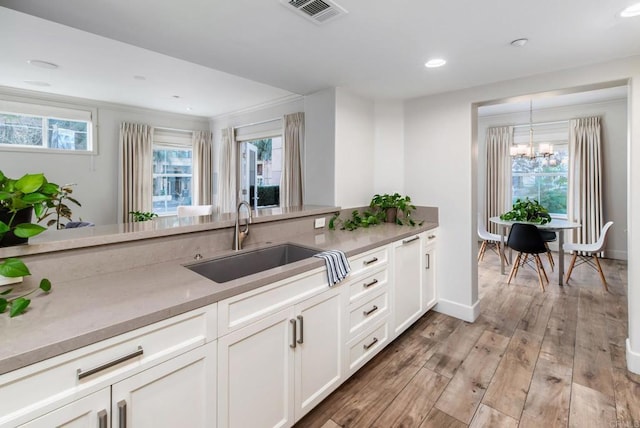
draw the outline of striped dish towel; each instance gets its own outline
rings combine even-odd
[[[350,267],[346,255],[341,250],[328,250],[317,254],[313,257],[324,258],[327,271],[327,275],[329,286],[333,286],[347,277],[350,271]]]

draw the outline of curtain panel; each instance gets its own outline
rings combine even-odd
[[[221,131],[222,134],[220,152],[219,166],[218,193],[219,201],[218,201],[220,212],[235,212],[236,208],[236,171],[237,167],[236,160],[236,155],[237,151],[234,128],[226,128]]]
[[[484,217],[482,220],[490,233],[498,233],[498,228],[496,224],[489,223],[488,218],[497,216],[511,209],[512,203],[511,198],[511,176],[512,164],[510,152],[510,148],[513,142],[513,127],[510,126],[506,127],[492,127],[487,129],[486,140],[487,168],[486,172],[485,191],[486,199]]]
[[[302,162],[302,153],[304,145],[305,125],[303,112],[299,112],[283,116],[283,123],[284,132],[283,139],[283,163],[280,187],[280,205],[284,207],[297,206],[303,206],[303,185]]]
[[[121,216],[122,221],[126,223],[131,221],[130,211],[151,212],[152,208],[153,181],[152,176],[152,154],[153,128],[148,125],[122,122],[120,129],[120,144],[122,151],[122,190],[123,200]]]
[[[573,238],[575,243],[584,244],[593,243],[598,239],[603,225],[602,202],[602,185],[601,122],[599,117],[589,117],[570,120],[569,149],[569,182],[568,207],[570,220],[580,223],[581,227],[575,230]]]
[[[213,160],[212,155],[212,133],[209,131],[194,131],[192,135],[193,155],[193,189],[194,205],[212,205],[212,164]]]

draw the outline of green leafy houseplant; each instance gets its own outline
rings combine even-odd
[[[422,224],[422,222],[416,223],[411,217],[412,211],[417,208],[411,204],[411,200],[409,196],[404,196],[397,193],[391,195],[387,194],[383,195],[376,194],[372,199],[369,206],[370,209],[365,209],[362,213],[358,210],[352,211],[350,218],[345,219],[341,219],[338,212],[329,220],[328,226],[331,231],[338,227],[342,230],[347,230],[351,231],[361,227],[365,228],[385,222],[393,222],[399,225],[408,225],[413,226]],[[390,219],[389,211],[394,211],[393,219]],[[397,213],[403,214],[399,217]]]
[[[43,215],[47,207],[47,203],[52,201],[58,193],[59,186],[46,180],[43,174],[27,174],[17,180],[6,177],[0,170],[0,211],[4,220],[0,220],[0,246],[5,246],[6,238],[19,238],[28,239],[42,232],[47,229],[40,225],[28,222],[17,223],[16,219],[20,218],[19,214],[32,210],[37,217]],[[0,313],[4,313],[8,309],[11,317],[21,314],[26,310],[30,303],[28,296],[38,289],[35,289],[23,294],[15,294],[13,288],[8,288],[4,285],[0,287]],[[0,263],[0,275],[9,278],[17,278],[31,274],[24,262],[18,258],[7,258]],[[47,292],[51,291],[51,282],[44,277],[40,282],[39,287],[42,291]]]
[[[61,217],[72,222],[72,211],[65,201],[68,201],[80,207],[81,205],[79,201],[70,196],[73,191],[72,187],[76,184],[67,184],[59,187],[57,192],[52,199],[45,202],[45,209],[43,213],[37,216],[37,221],[40,222],[48,218],[47,227],[55,225],[57,229],[64,229],[66,224],[61,222]]]
[[[158,217],[158,214],[152,212],[130,211],[129,214],[131,215],[134,222],[141,222],[151,220],[155,217]]]
[[[517,199],[513,205],[512,210],[500,215],[500,219],[511,221],[524,221],[539,224],[545,224],[551,222],[551,217],[547,209],[541,205],[540,205],[538,201],[534,199],[525,198],[525,200]]]

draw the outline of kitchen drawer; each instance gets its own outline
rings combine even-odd
[[[322,267],[293,277],[240,294],[218,302],[218,336],[222,336],[294,304],[300,301],[313,296],[329,289],[328,285],[326,268]]]
[[[348,356],[348,365],[347,374],[350,375],[356,371],[361,367],[380,351],[387,343],[389,339],[389,316],[383,318],[379,324],[368,332],[351,341],[347,348]]]
[[[351,305],[349,312],[349,339],[356,336],[389,312],[389,297],[388,288],[385,287],[378,290],[378,293]]]
[[[351,271],[351,276],[359,275],[375,269],[383,265],[387,265],[388,259],[389,251],[387,246],[383,246],[352,257],[349,260]]]
[[[349,291],[349,302],[351,303],[362,298],[366,298],[366,296],[374,294],[388,284],[389,273],[387,268],[383,267],[375,271],[359,277],[350,280]]]
[[[153,324],[49,359],[0,376],[0,427],[26,412],[33,412],[37,410],[48,411],[61,406],[120,380],[165,361],[215,339],[216,331],[216,304],[167,319]]]

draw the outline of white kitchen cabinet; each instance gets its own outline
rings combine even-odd
[[[393,243],[393,284],[392,303],[393,326],[392,337],[395,337],[404,331],[422,315],[423,299],[422,244],[423,236],[415,235]]]
[[[119,400],[126,400],[129,410],[136,409],[127,419],[135,421],[135,427],[179,426],[167,414],[174,414],[184,399],[188,396],[189,416],[199,421],[188,426],[215,427],[215,389],[216,304],[205,307],[161,321],[49,359],[0,376],[0,428],[53,426],[74,427],[120,427],[111,394]],[[166,400],[153,389],[166,391],[177,405],[168,406]],[[163,424],[151,423],[158,413],[163,414]],[[199,388],[190,395],[185,395],[184,389]],[[157,405],[148,405],[150,397],[155,397]],[[206,407],[205,417],[195,413]]]
[[[336,388],[342,382],[341,290],[337,287],[328,289],[317,295],[219,338],[218,347],[218,426],[223,427],[289,427]]]
[[[214,341],[185,353],[117,383],[112,386],[111,414],[113,428],[173,428],[177,427],[202,428],[215,427],[216,386],[216,342]]]
[[[422,312],[424,313],[433,307],[437,303],[436,284],[437,279],[436,272],[437,242],[437,230],[432,230],[421,234],[422,240],[422,299]]]
[[[110,398],[110,388],[107,387],[94,393],[72,402],[71,403],[18,427],[23,428],[49,428],[53,427],[64,428],[107,428],[111,427],[109,414]]]

